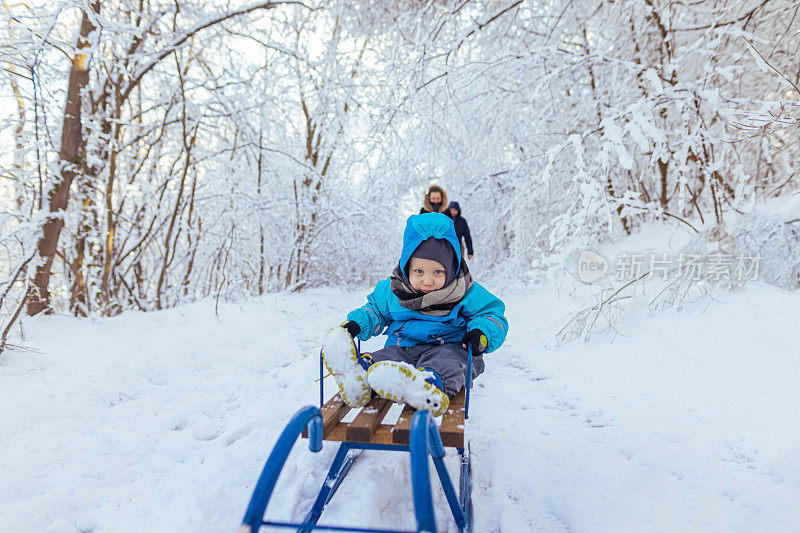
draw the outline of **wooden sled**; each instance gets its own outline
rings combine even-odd
[[[295,528],[299,533],[317,530],[387,533],[405,533],[405,530],[319,525],[318,520],[362,450],[400,451],[409,453],[411,465],[411,484],[418,531],[437,532],[429,472],[428,454],[431,456],[454,519],[460,531],[469,532],[472,528],[471,481],[471,458],[464,434],[465,424],[468,415],[471,380],[467,380],[466,388],[452,398],[448,409],[442,416],[441,426],[437,426],[433,417],[426,411],[417,411],[406,405],[395,424],[384,424],[383,420],[392,405],[392,401],[375,396],[360,411],[351,422],[341,422],[351,410],[343,401],[338,393],[324,403],[323,364],[320,354],[320,407],[308,406],[298,411],[283,431],[268,458],[252,496],[242,524],[241,533],[256,533],[261,526]],[[264,513],[284,463],[294,443],[301,434],[308,439],[311,452],[321,451],[323,440],[340,442],[339,448],[312,508],[301,523],[279,522],[265,520]],[[460,479],[458,495],[444,464],[445,447],[455,447],[460,457]],[[472,350],[469,346],[467,375],[472,376]]]

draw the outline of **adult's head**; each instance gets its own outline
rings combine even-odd
[[[449,203],[449,212],[451,217],[454,218],[462,213],[458,202],[454,201],[453,201]]]
[[[437,213],[438,212],[446,212],[449,205],[446,192],[439,185],[431,185],[423,200],[423,210],[427,212]]]

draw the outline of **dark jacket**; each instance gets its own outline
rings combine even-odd
[[[450,215],[449,209],[447,213],[453,220],[457,237],[460,243],[463,237],[466,244],[467,255],[473,255],[473,246],[469,227],[466,219],[461,216],[461,210],[458,202],[454,202],[449,203],[449,208],[453,208],[458,210],[455,216]]]

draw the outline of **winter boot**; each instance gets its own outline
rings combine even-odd
[[[394,401],[407,404],[414,408],[427,410],[435,416],[443,414],[449,406],[449,399],[442,389],[441,378],[433,371],[415,368],[408,363],[393,361],[380,361],[371,365],[367,371],[368,384],[380,396]]]
[[[346,329],[340,326],[332,328],[323,339],[321,354],[326,368],[333,376],[339,388],[340,395],[346,404],[351,407],[360,407],[366,405],[372,396],[367,380],[367,373],[359,358],[352,338]]]

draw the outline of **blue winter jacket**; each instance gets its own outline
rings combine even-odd
[[[485,334],[488,340],[487,353],[496,350],[504,342],[508,329],[508,323],[504,315],[504,303],[478,283],[473,283],[460,302],[456,304],[449,314],[442,316],[427,315],[401,306],[398,298],[390,289],[390,277],[379,282],[368,297],[365,305],[350,312],[346,319],[354,321],[359,325],[361,331],[358,336],[362,341],[383,333],[389,336],[385,346],[414,346],[420,344],[440,344],[460,342],[467,331],[477,328]],[[403,238],[403,247],[399,264],[405,276],[405,267],[413,252],[421,242],[431,237],[445,239],[452,245],[460,265],[461,252],[452,220],[441,212],[409,216]]]

